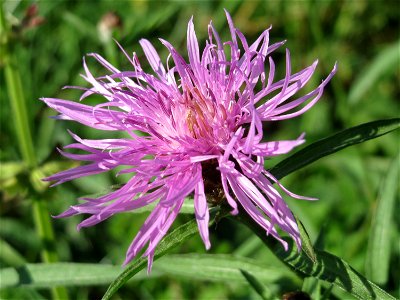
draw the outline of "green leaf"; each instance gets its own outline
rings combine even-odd
[[[303,292],[305,292],[310,295],[313,300],[328,299],[329,299],[331,288],[332,290],[332,285],[330,285],[330,288],[326,289],[324,294],[321,298],[321,281],[314,277],[306,277],[303,282],[302,289]],[[327,225],[323,225],[317,237],[313,247],[314,247],[321,250],[324,249],[325,240],[325,226]],[[316,262],[316,256],[315,252],[313,252],[315,256],[315,260],[311,259],[315,262]]]
[[[250,273],[242,269],[240,270],[243,276],[248,282],[251,287],[257,292],[263,300],[267,300],[278,299],[275,294],[274,296],[271,291],[264,285],[254,276]]]
[[[272,168],[270,171],[278,180],[289,174],[323,157],[341,150],[347,147],[373,139],[388,133],[399,128],[400,126],[400,118],[394,118],[396,119],[379,120],[363,124],[344,130],[338,133],[313,143],[282,161]]]
[[[4,240],[0,238],[0,250],[1,248],[0,255],[0,261],[4,263],[9,266],[19,266],[25,264],[25,258],[16,250],[9,244]]]
[[[395,202],[398,189],[399,177],[399,171],[400,153],[394,160],[387,173],[386,177],[381,186],[377,202],[377,206],[373,217],[368,246],[366,262],[366,273],[369,278],[379,284],[385,284],[388,279],[391,245],[392,241],[391,236],[391,225],[393,215],[395,208]]]
[[[313,277],[308,277],[304,279],[302,287],[302,291],[310,295],[313,300],[320,300],[321,298],[321,286],[320,282],[317,278]]]
[[[24,223],[17,219],[13,218],[2,217],[1,222],[0,231],[0,235],[3,239],[8,241],[19,249],[22,247],[30,250],[30,252],[34,254],[40,250],[40,241],[38,240],[34,230],[29,224]]]
[[[310,276],[332,283],[351,294],[355,297],[362,300],[377,299],[396,299],[381,289],[375,284],[371,282],[355,270],[342,259],[324,251],[315,249],[316,262],[313,262],[303,250],[299,252],[292,239],[287,238],[283,238],[288,242],[289,248],[287,252],[278,241],[272,237],[265,235],[265,231],[249,217],[243,210],[237,217],[242,222],[258,235],[261,240],[265,243],[278,258],[303,277]]]
[[[307,256],[315,263],[316,261],[316,254],[315,254],[313,246],[308,234],[304,226],[300,220],[296,217],[296,219],[299,229],[301,239],[302,243],[302,249]]]
[[[400,40],[387,47],[387,48],[379,53],[373,61],[367,67],[364,71],[360,72],[360,76],[356,79],[350,91],[349,96],[349,103],[354,105],[361,100],[371,87],[375,86],[375,82],[384,75],[389,73],[390,69],[395,73],[398,69],[398,64],[400,44]]]
[[[241,271],[245,271],[257,277],[261,281],[271,283],[283,278],[296,280],[296,276],[286,268],[271,266],[263,264],[256,260],[233,255],[223,254],[176,254],[166,256],[159,260],[156,265],[155,268],[165,274],[169,274],[177,277],[186,278],[197,280],[218,281],[229,282],[246,283],[246,280],[243,276]]]
[[[26,90],[24,87],[19,68],[20,64],[11,44],[6,38],[8,35],[9,25],[6,21],[3,9],[3,3],[0,4],[0,31],[5,39],[2,44],[2,53],[4,56],[4,60],[2,64],[4,65],[4,76],[6,89],[12,110],[12,114],[9,119],[12,120],[16,135],[17,145],[27,167],[35,167],[37,163],[31,132],[32,125],[28,116],[27,103],[24,94]]]
[[[243,242],[239,245],[237,247],[232,253],[238,256],[245,256],[245,257],[249,256],[258,250],[263,246],[262,243],[258,237],[254,235],[251,235]]]
[[[187,240],[191,237],[198,232],[197,222],[193,219],[177,228],[172,232],[165,237],[160,243],[156,249],[154,257],[154,261],[166,254],[170,250]],[[119,288],[123,286],[129,279],[141,270],[147,265],[147,258],[140,257],[131,263],[111,284],[104,295],[102,300],[107,300],[111,298]],[[211,218],[210,226],[213,222],[214,224],[215,219]]]
[[[36,154],[38,158],[39,164],[42,164],[54,148],[56,141],[53,137],[53,134],[56,122],[50,117],[54,115],[54,111],[49,108],[44,110],[41,116],[40,122],[38,125],[37,137],[35,142]]]
[[[93,264],[65,263],[52,263],[50,264],[42,263],[36,264],[29,264],[16,268],[7,268],[0,270],[1,284],[1,288],[4,288],[16,286],[27,286],[37,288],[41,288],[59,286],[72,286],[99,285],[109,283],[120,273],[122,267],[109,265]]]
[[[93,23],[88,22],[85,18],[81,18],[77,15],[67,11],[62,14],[63,19],[68,26],[75,29],[79,35],[90,38],[94,41],[98,41],[98,36],[96,28]]]
[[[243,270],[256,277],[264,282],[275,282],[285,277],[286,279],[296,280],[296,277],[288,270],[261,264],[257,261],[232,255],[187,254],[185,255],[170,255],[158,261],[149,276],[145,272],[141,272],[134,277],[135,281],[166,274],[178,277],[199,280],[246,283],[241,273]],[[0,270],[1,284],[1,289],[15,287],[46,288],[58,286],[79,286],[100,285],[109,284],[121,273],[122,267],[118,266],[99,264],[73,263],[54,263],[50,264],[40,263],[35,264],[26,264],[22,266],[10,268],[5,268]],[[139,269],[143,269],[147,261],[144,261],[143,266]],[[181,230],[187,228],[187,226],[179,228]],[[127,280],[133,276],[123,278]]]

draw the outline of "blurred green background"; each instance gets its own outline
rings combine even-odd
[[[348,127],[374,120],[399,117],[399,47],[400,9],[398,1],[183,1],[4,1],[6,19],[12,26],[10,48],[18,63],[38,168],[30,169],[23,163],[15,130],[15,124],[3,72],[0,79],[0,105],[1,213],[0,236],[1,240],[0,267],[14,266],[22,262],[39,262],[43,243],[36,233],[32,213],[32,204],[38,197],[48,203],[48,214],[56,215],[76,203],[79,196],[106,191],[112,184],[123,183],[124,177],[115,178],[112,173],[76,180],[51,189],[39,179],[75,164],[60,157],[56,149],[71,142],[67,128],[85,138],[111,138],[110,133],[98,132],[70,122],[55,121],[48,116],[56,115],[37,98],[48,97],[78,100],[80,93],[75,90],[61,90],[64,85],[86,85],[79,74],[83,72],[82,58],[86,53],[98,52],[122,70],[131,68],[113,40],[117,40],[128,53],[137,52],[143,66],[149,70],[138,42],[142,36],[152,41],[164,60],[168,52],[156,39],[161,37],[169,41],[186,57],[186,29],[189,18],[193,15],[198,39],[203,48],[207,34],[207,25],[211,19],[224,40],[230,38],[223,7],[230,12],[237,27],[252,41],[271,24],[271,42],[287,40],[286,45],[273,56],[281,79],[284,73],[284,47],[290,48],[293,72],[308,66],[318,57],[320,63],[307,89],[314,87],[328,75],[334,64],[338,61],[338,71],[326,90],[321,101],[303,116],[282,122],[265,124],[265,137],[269,140],[295,138],[304,131],[309,143]],[[323,229],[326,250],[343,258],[363,274],[372,215],[388,168],[399,150],[399,132],[350,148],[319,161],[285,178],[283,184],[295,193],[319,198],[319,202],[304,202],[288,198],[288,204],[304,224],[313,241]],[[127,248],[148,214],[118,214],[95,227],[76,231],[76,225],[82,220],[82,216],[65,219],[50,219],[55,231],[57,253],[61,261],[122,264]],[[115,299],[260,299],[245,282],[200,281],[160,271],[145,279],[132,281],[121,289]],[[282,266],[269,251],[244,227],[231,220],[223,220],[211,229],[212,253],[231,253],[255,259],[264,265]],[[380,285],[387,291],[399,295],[400,263],[398,201],[392,228],[392,254],[388,280]],[[49,290],[8,289],[0,291],[2,298],[49,298]],[[99,299],[107,286],[68,288],[70,299]],[[301,280],[283,280],[270,286],[278,295],[301,288]],[[197,236],[177,249],[177,253],[205,253],[204,246]],[[88,63],[93,73],[101,75],[104,71],[89,57]],[[191,219],[190,215],[178,216],[175,226]],[[283,156],[267,161],[266,168],[273,167]],[[334,290],[334,299],[344,297],[339,290]],[[36,5],[37,12],[33,11],[31,5]]]

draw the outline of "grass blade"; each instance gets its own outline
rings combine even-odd
[[[64,263],[53,263],[49,264],[45,263],[38,263],[36,264],[27,264],[23,266],[15,268],[7,268],[0,270],[1,284],[1,288],[18,287],[45,288],[59,286],[74,286],[97,285],[107,284],[113,280],[121,271],[121,267],[119,266],[96,264]]]
[[[276,178],[280,179],[289,174],[323,157],[339,151],[347,147],[373,139],[388,133],[399,128],[400,126],[400,118],[393,118],[395,119],[379,120],[363,124],[347,129],[328,137],[320,140],[302,149],[276,165],[270,171]]]
[[[194,219],[182,225],[166,236],[160,243],[156,249],[154,257],[154,261],[166,254],[169,251],[182,243],[198,232],[197,221]],[[121,287],[133,276],[141,270],[144,269],[147,264],[147,259],[140,257],[132,263],[113,281],[107,290],[102,299],[103,300],[109,300],[114,295],[117,290]],[[210,225],[214,222],[214,218],[211,219]]]
[[[160,271],[164,274],[169,274],[173,276],[187,279],[226,282],[246,283],[247,281],[242,274],[242,270],[256,277],[263,282],[272,283],[284,277],[287,279],[296,280],[296,276],[289,270],[283,267],[270,266],[264,263],[264,265],[257,260],[251,259],[229,254],[175,254],[169,255],[159,260],[157,263],[156,269]]]
[[[366,274],[370,279],[379,284],[384,284],[387,282],[388,278],[391,245],[392,241],[391,236],[391,228],[393,213],[395,209],[395,203],[399,180],[399,170],[400,154],[394,160],[390,167],[379,193],[376,210],[373,217],[368,246],[366,262]]]
[[[25,264],[26,261],[24,257],[8,243],[4,240],[0,238],[0,250],[1,248],[0,255],[0,261],[5,264],[9,266],[19,266]]]
[[[379,80],[384,74],[388,74],[392,69],[395,73],[398,69],[398,65],[400,44],[400,40],[387,47],[387,48],[379,53],[373,61],[367,67],[355,81],[351,90],[349,94],[349,104],[356,105],[368,91],[372,87],[376,86],[375,82]]]
[[[256,260],[240,257],[233,255],[213,254],[186,254],[182,255],[171,255],[159,260],[149,276],[143,271],[133,277],[136,281],[160,275],[170,275],[175,277],[188,278],[195,280],[199,280],[219,282],[235,282],[239,284],[246,284],[246,280],[242,274],[242,270],[264,282],[272,283],[283,278],[294,281],[297,277],[293,273],[288,270],[261,264]],[[99,264],[75,263],[54,263],[50,264],[40,263],[35,264],[25,264],[22,266],[6,268],[0,270],[1,284],[0,289],[15,288],[48,288],[58,286],[89,286],[109,284],[121,273],[122,266]],[[146,261],[142,268],[146,265]]]
[[[347,263],[342,259],[324,251],[314,249],[317,262],[313,262],[304,251],[298,252],[297,248],[294,244],[293,239],[285,238],[288,243],[289,247],[288,251],[285,251],[280,243],[272,237],[266,236],[264,230],[249,217],[243,210],[237,217],[240,221],[250,228],[271,250],[277,257],[302,277],[310,276],[332,283],[351,294],[355,297],[362,300],[383,299],[396,299],[384,291],[375,284],[371,282],[355,270]]]
[[[301,239],[302,243],[302,249],[307,256],[314,262],[316,262],[316,256],[313,245],[305,228],[301,221],[296,217],[296,219],[299,229]]]
[[[244,270],[240,270],[243,276],[248,282],[249,284],[257,293],[263,300],[270,300],[277,299],[279,298],[275,296],[277,295],[273,295],[271,291],[264,285],[254,276],[250,273]]]

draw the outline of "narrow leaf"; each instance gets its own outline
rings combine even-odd
[[[233,251],[233,254],[240,256],[248,257],[249,256],[258,250],[263,246],[262,243],[258,237],[254,235],[251,235]]]
[[[246,279],[242,276],[241,271],[246,271],[264,282],[272,283],[282,279],[294,281],[298,278],[287,269],[284,269],[261,264],[256,260],[230,255],[226,255],[218,254],[214,255],[206,254],[187,254],[183,255],[170,255],[164,258],[160,259],[154,267],[150,275],[142,272],[133,277],[136,280],[140,280],[161,275],[170,275],[187,279],[201,280],[223,282],[235,282],[239,284],[246,284]],[[72,263],[53,263],[51,264],[40,263],[36,264],[28,264],[18,267],[0,269],[1,285],[1,289],[14,287],[45,288],[59,286],[86,286],[110,284],[121,272],[122,266],[98,264]]]
[[[302,291],[310,295],[312,300],[320,300],[321,296],[321,286],[320,282],[317,278],[313,277],[308,277],[304,279],[302,287]]]
[[[304,226],[300,220],[296,217],[296,219],[299,229],[301,239],[302,243],[302,249],[307,256],[315,263],[317,261],[313,246],[308,234]]]
[[[388,278],[391,245],[392,241],[391,236],[391,222],[393,217],[393,213],[395,209],[395,202],[398,189],[399,177],[399,171],[400,153],[394,160],[389,169],[385,179],[380,187],[380,191],[378,196],[377,205],[372,221],[372,226],[369,239],[366,262],[366,274],[370,279],[379,284],[384,284],[387,282]]]
[[[246,283],[246,279],[242,276],[242,270],[257,277],[260,281],[272,283],[281,279],[284,277],[293,281],[297,278],[289,269],[263,264],[256,260],[227,254],[176,254],[166,256],[159,260],[155,267],[164,274],[168,274],[187,279],[228,282]]]
[[[198,232],[197,222],[194,219],[182,225],[166,236],[160,243],[156,249],[154,257],[154,261],[166,254],[169,251],[182,243]],[[111,298],[119,288],[123,286],[130,278],[145,267],[147,263],[147,259],[140,257],[132,263],[113,281],[107,290],[102,299],[103,300],[107,300]],[[211,219],[210,225],[214,222],[214,218]]]
[[[297,248],[294,244],[293,239],[285,238],[289,246],[288,251],[285,251],[280,243],[272,237],[266,236],[264,230],[249,217],[245,212],[241,211],[236,217],[253,231],[271,250],[278,258],[290,267],[302,277],[311,276],[331,283],[350,293],[355,297],[362,300],[377,299],[396,299],[381,289],[375,284],[371,282],[351,267],[350,265],[340,258],[327,252],[315,249],[316,260],[315,264],[304,251],[298,252]]]
[[[25,259],[20,253],[4,240],[0,238],[0,250],[1,248],[0,255],[0,261],[4,263],[9,266],[19,266],[25,264]]]
[[[377,55],[372,62],[367,67],[364,71],[360,72],[360,76],[356,79],[350,91],[349,96],[349,103],[354,105],[361,100],[371,87],[375,86],[375,82],[385,74],[389,74],[390,70],[394,72],[398,72],[398,64],[400,44],[400,40],[399,40],[386,48]]]
[[[271,291],[264,285],[254,276],[250,273],[244,270],[240,270],[243,276],[248,282],[251,287],[256,291],[263,300],[278,299],[275,294],[274,296]]]
[[[18,219],[14,218],[8,218],[2,216],[0,230],[0,237],[6,240],[18,248],[25,247],[26,249],[30,249],[30,253],[35,253],[39,251],[40,247],[40,241],[38,240],[32,227],[27,224],[25,224]]]
[[[396,119],[379,120],[363,124],[344,130],[338,133],[313,143],[282,161],[272,168],[270,171],[276,178],[280,179],[289,174],[323,157],[341,150],[347,147],[373,139],[388,133],[399,128],[400,126],[400,118],[394,118]]]
[[[327,289],[326,290],[323,296],[321,298],[321,281],[318,279],[314,277],[306,277],[303,282],[302,291],[305,292],[310,295],[313,300],[328,299],[329,299],[330,295],[330,290],[332,289],[332,285],[330,285],[331,287]],[[326,225],[323,225],[315,241],[313,246],[317,249],[323,250],[324,249],[325,239],[325,230]],[[316,259],[312,261],[316,262]],[[315,251],[314,254],[315,256]]]
[[[18,287],[45,288],[59,286],[76,286],[103,285],[112,282],[121,271],[121,266],[98,264],[66,263],[39,263],[35,264],[28,264],[14,268],[5,268],[0,270],[1,288]],[[147,276],[145,273],[140,278],[139,276],[135,279],[140,279]]]

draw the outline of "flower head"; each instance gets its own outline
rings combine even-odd
[[[99,130],[127,132],[127,138],[93,140],[83,139],[71,133],[76,142],[64,148],[84,150],[87,154],[73,154],[60,150],[61,154],[71,159],[90,162],[45,178],[58,184],[77,178],[105,172],[123,166],[121,173],[132,173],[131,178],[119,189],[97,198],[85,198],[85,203],[73,206],[58,217],[65,217],[80,214],[92,215],[79,224],[79,228],[94,225],[117,213],[133,210],[155,202],[156,205],[128,249],[125,263],[131,261],[141,250],[146,248],[143,255],[148,257],[150,270],[156,246],[167,232],[179,212],[186,197],[194,193],[194,211],[201,237],[207,250],[210,246],[208,227],[209,217],[209,206],[224,201],[232,208],[232,215],[237,213],[239,204],[267,233],[277,238],[287,249],[287,244],[279,235],[277,227],[288,233],[300,248],[301,243],[297,224],[290,210],[273,184],[278,185],[283,192],[295,198],[314,199],[296,195],[288,191],[264,167],[265,158],[286,153],[304,142],[304,133],[294,140],[282,141],[263,141],[263,121],[277,121],[295,117],[305,112],[319,100],[326,85],[336,71],[336,66],[325,80],[314,90],[300,97],[294,96],[310,79],[318,62],[292,75],[289,50],[286,50],[286,76],[280,80],[275,80],[275,64],[270,54],[285,43],[269,44],[269,29],[265,30],[254,43],[249,44],[244,36],[234,25],[230,16],[226,13],[232,39],[223,43],[211,22],[208,27],[209,37],[201,53],[191,18],[187,30],[188,61],[184,59],[169,42],[159,39],[170,53],[165,65],[148,39],[139,42],[154,73],[150,74],[144,71],[135,52],[132,57],[122,50],[133,67],[128,71],[120,71],[97,54],[89,54],[108,70],[108,74],[95,79],[84,61],[85,80],[92,85],[82,95],[81,100],[93,94],[101,95],[106,101],[94,106],[53,98],[41,99],[60,113],[59,119],[72,120]]]

